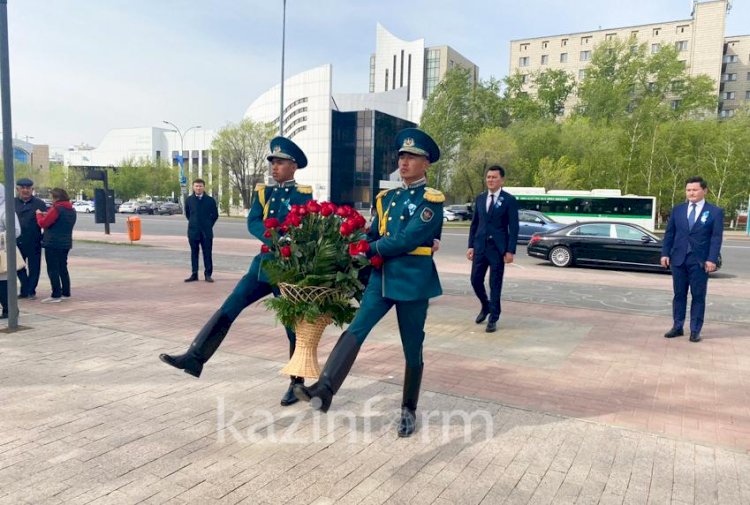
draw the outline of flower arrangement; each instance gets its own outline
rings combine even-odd
[[[365,286],[360,277],[363,269],[371,264],[366,255],[370,247],[365,238],[365,217],[348,205],[338,206],[330,202],[319,202],[312,200],[303,205],[293,205],[283,223],[274,217],[264,220],[265,237],[270,239],[271,245],[262,245],[261,252],[265,254],[263,268],[272,284],[282,287],[291,285],[299,289],[317,290],[318,295],[303,299],[287,296],[283,296],[266,300],[266,305],[276,312],[278,319],[286,326],[293,327],[300,321],[313,322],[321,318],[329,318],[338,326],[351,322],[356,309],[351,300],[360,300]],[[377,265],[379,256],[372,262]]]

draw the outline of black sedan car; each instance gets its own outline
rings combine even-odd
[[[577,265],[599,266],[620,269],[630,269],[668,272],[660,264],[662,240],[652,233],[637,225],[611,221],[573,223],[555,231],[533,235],[527,247],[527,255],[549,261],[555,266],[566,267]],[[721,268],[721,257],[716,267]]]
[[[180,204],[172,202],[163,202],[156,208],[155,212],[159,215],[167,215],[182,214],[182,209]]]
[[[519,229],[518,242],[528,242],[535,233],[544,233],[556,230],[567,226],[562,223],[558,223],[541,212],[526,210],[519,210]]]

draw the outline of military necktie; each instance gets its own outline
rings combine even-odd
[[[689,229],[692,229],[696,221],[696,209],[697,205],[696,203],[692,203],[690,212],[688,218],[689,225]]]

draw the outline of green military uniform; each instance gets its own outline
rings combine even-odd
[[[359,309],[347,331],[355,334],[360,346],[377,322],[395,305],[407,367],[417,367],[422,365],[422,345],[424,338],[424,327],[429,299],[441,295],[442,291],[431,250],[434,239],[440,235],[443,221],[442,204],[445,196],[439,191],[427,187],[424,179],[408,186],[381,192],[376,198],[376,211],[368,236],[370,243],[370,253],[379,255],[385,260],[381,269],[373,269]]]

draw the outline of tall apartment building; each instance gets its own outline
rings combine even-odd
[[[475,84],[478,80],[479,69],[476,65],[449,46],[441,46],[425,47],[424,39],[405,41],[394,36],[378,22],[376,32],[376,52],[370,56],[370,80],[369,89],[370,93],[384,92],[402,88],[407,88],[408,121],[419,123],[427,98],[449,69],[459,67],[469,70],[471,82]]]
[[[707,74],[714,82],[715,93],[720,97],[719,114],[724,117],[733,115],[735,110],[746,100],[750,100],[750,36],[725,37],[725,18],[732,5],[729,0],[694,1],[690,19],[551,36],[546,36],[510,41],[510,74],[521,73],[527,80],[531,73],[548,69],[562,69],[573,75],[577,82],[583,79],[593,51],[598,44],[611,39],[631,40],[638,45],[645,43],[653,54],[666,45],[672,45],[676,48],[690,75]],[[566,105],[567,110],[576,102],[573,96]]]

